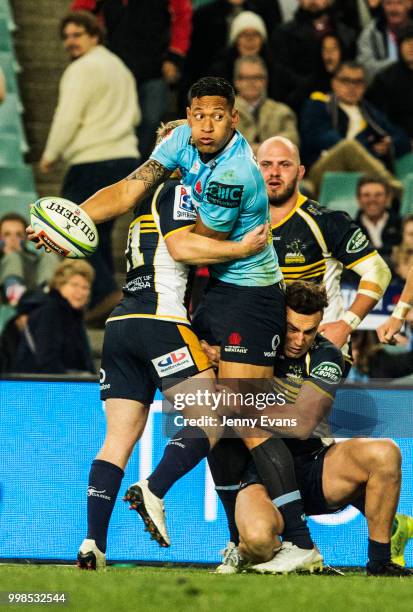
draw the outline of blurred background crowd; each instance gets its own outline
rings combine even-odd
[[[391,268],[390,304],[396,302],[413,257],[413,0],[93,0],[0,0],[0,334],[0,371],[34,373],[93,373],[98,362],[105,318],[120,298],[124,263],[123,253],[128,219],[100,226],[100,249],[86,262],[61,262],[57,256],[37,253],[25,239],[29,202],[45,195],[58,194],[80,203],[97,190],[120,179],[148,158],[154,145],[156,129],[162,121],[184,117],[188,87],[201,76],[223,76],[234,85],[240,118],[239,128],[255,151],[264,140],[275,135],[286,136],[299,146],[306,172],[301,191],[331,209],[346,210],[359,224]],[[393,366],[398,357],[379,346],[373,329],[356,331],[353,342],[356,365],[353,378],[396,377],[413,372],[413,354],[408,323],[405,338],[403,373]],[[72,331],[53,337],[53,344],[45,342],[47,325]],[[343,281],[349,292],[356,284],[349,274]],[[74,347],[67,338],[78,338]],[[208,272],[199,270],[199,279]]]

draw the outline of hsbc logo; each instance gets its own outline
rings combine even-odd
[[[194,366],[194,362],[187,346],[185,346],[174,351],[158,357],[152,360],[152,363],[159,377],[161,378],[188,368]]]

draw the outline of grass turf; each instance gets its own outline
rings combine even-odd
[[[286,576],[275,576],[247,574],[228,576],[215,575],[205,569],[139,567],[131,568],[109,568],[103,572],[78,571],[75,567],[24,565],[2,565],[0,569],[0,592],[65,592],[68,599],[67,604],[53,604],[54,609],[109,612],[113,611],[166,612],[259,612],[285,611],[292,612],[391,611],[413,610],[413,580],[394,578],[374,578],[363,575],[347,574],[343,576],[294,575]],[[5,606],[3,594],[0,609],[22,608],[28,605]],[[51,604],[38,605],[30,604],[30,610],[50,608]]]

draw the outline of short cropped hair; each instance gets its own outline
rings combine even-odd
[[[358,197],[363,186],[369,184],[380,184],[384,188],[386,195],[389,195],[391,192],[390,186],[386,180],[382,178],[369,176],[363,176],[358,179],[356,189],[356,193]]]
[[[346,68],[354,70],[362,70],[365,77],[366,72],[364,66],[360,63],[356,61],[344,61],[339,64],[334,72],[333,77],[336,78],[341,72],[344,68]]]
[[[219,77],[203,77],[193,84],[188,93],[188,102],[190,106],[194,98],[200,98],[206,96],[218,96],[226,99],[230,108],[233,109],[235,101],[235,93],[233,87],[226,79]]]
[[[50,288],[58,290],[69,281],[72,276],[79,275],[85,278],[88,283],[92,285],[95,275],[94,269],[92,267],[89,263],[82,259],[76,260],[71,260],[69,259],[64,261],[56,268],[52,277],[49,283]]]
[[[28,224],[26,219],[21,215],[17,213],[7,213],[0,218],[0,233],[1,235],[1,230],[3,223],[9,221],[13,221],[21,223],[24,229],[25,229]]]
[[[322,284],[316,284],[308,281],[298,280],[287,285],[286,292],[286,306],[298,314],[311,315],[323,311],[326,306],[328,306],[328,300],[325,286]]]
[[[87,33],[89,35],[98,39],[98,44],[102,44],[104,37],[104,31],[103,27],[99,21],[94,15],[87,11],[81,10],[69,12],[65,17],[62,18],[59,27],[60,37],[63,39],[65,27],[69,24],[75,24],[76,26],[83,27]]]

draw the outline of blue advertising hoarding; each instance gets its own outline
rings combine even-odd
[[[0,558],[54,559],[65,560],[75,559],[78,548],[86,533],[86,495],[89,466],[104,438],[105,420],[97,384],[81,382],[0,381],[0,437],[2,449],[0,463]],[[128,466],[110,526],[108,548],[108,559],[171,562],[216,563],[219,559],[219,550],[225,546],[227,535],[224,513],[218,502],[205,461],[174,486],[165,498],[168,524],[172,544],[169,549],[162,549],[143,532],[143,524],[135,512],[130,512],[120,498],[128,485],[148,475],[161,457],[166,440],[162,433],[161,401],[155,400],[143,438],[138,445]],[[342,512],[310,520],[311,531],[327,563],[340,566],[365,565],[367,549],[367,530],[365,521],[358,511],[350,507]],[[411,414],[412,390],[374,389],[339,392],[335,408],[341,435],[347,432],[340,423],[340,415],[349,404],[356,415],[369,403],[374,413],[364,418],[362,435],[387,435],[386,415],[394,415],[395,404],[406,406],[405,416]],[[403,482],[399,511],[409,514],[413,512],[413,439],[407,439],[401,422],[398,441],[403,455]],[[405,554],[408,564],[413,565],[412,545]]]

